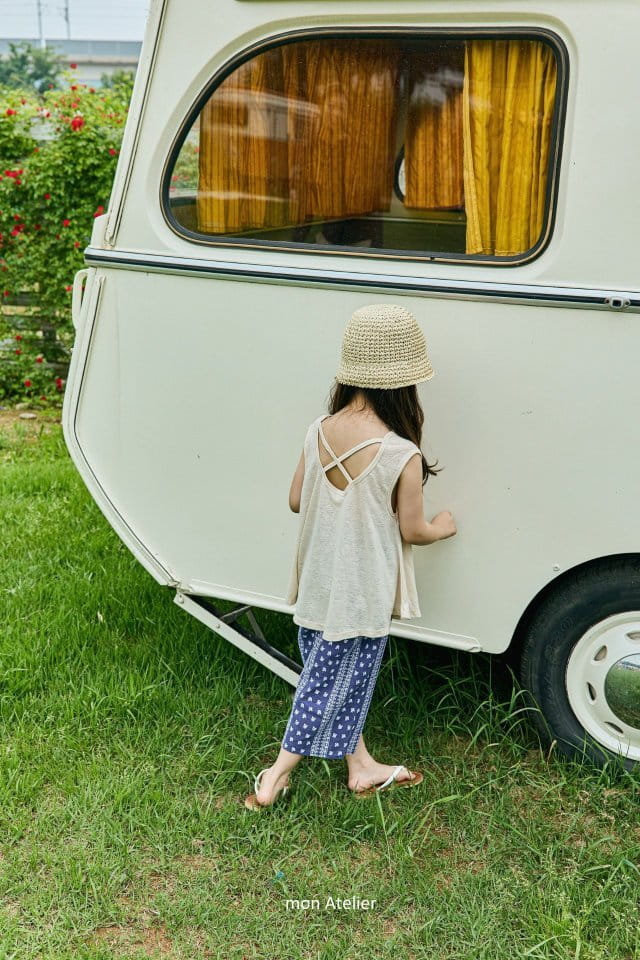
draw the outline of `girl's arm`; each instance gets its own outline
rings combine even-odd
[[[424,509],[422,479],[422,464],[420,455],[415,453],[401,472],[397,485],[397,510],[401,535],[406,542],[416,545],[425,545],[455,535],[456,529],[452,515],[448,510],[436,515],[430,523],[424,518]]]
[[[289,508],[295,513],[299,513],[300,507],[300,499],[304,476],[304,450],[301,455],[291,483],[289,495]]]

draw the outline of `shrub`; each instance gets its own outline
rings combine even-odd
[[[73,276],[83,265],[83,250],[90,240],[94,219],[106,212],[126,117],[130,87],[121,83],[105,90],[74,82],[72,72],[64,71],[70,82],[68,89],[51,89],[40,95],[33,91],[0,88],[0,304],[3,312],[0,327],[0,398],[15,400],[37,400],[41,395],[54,402],[61,401],[61,388],[55,382],[65,383],[73,335],[70,311]]]

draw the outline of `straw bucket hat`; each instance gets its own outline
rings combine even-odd
[[[343,384],[371,388],[393,389],[415,384],[432,378],[434,373],[428,357],[425,338],[416,318],[410,311],[401,305],[381,303],[364,306],[355,310],[347,324],[343,337],[341,359],[336,380]]]

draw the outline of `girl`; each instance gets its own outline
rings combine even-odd
[[[330,396],[329,413],[316,418],[307,430],[302,453],[290,487],[289,506],[300,515],[296,552],[286,600],[293,604],[303,665],[278,759],[255,778],[255,791],[244,799],[249,810],[269,805],[287,792],[289,774],[304,755],[348,760],[348,788],[361,797],[395,786],[413,786],[423,781],[422,773],[377,762],[369,753],[361,735],[388,637],[392,617],[420,618],[411,545],[426,545],[457,533],[452,514],[445,510],[425,522],[422,489],[428,475],[439,473],[424,459],[420,445],[424,416],[415,385],[433,377],[424,337],[415,317],[403,306],[377,303],[354,311],[344,333],[340,367]]]

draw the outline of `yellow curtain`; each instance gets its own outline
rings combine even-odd
[[[302,223],[311,218],[342,218],[390,208],[392,185],[398,55],[396,47],[377,40],[335,39],[291,44],[260,54],[237,69],[214,92],[201,113],[197,210],[199,231],[221,233]]]
[[[466,42],[463,97],[464,187],[467,228],[466,252],[505,256],[517,254],[530,249],[539,238],[544,217],[551,124],[556,88],[556,66],[552,49],[539,41],[515,40],[475,40]]]
[[[464,44],[458,43],[432,47],[420,53],[413,53],[409,58],[408,81],[408,103],[405,139],[405,207],[410,208],[426,209],[461,207],[464,200],[463,171],[462,97],[464,59]]]

